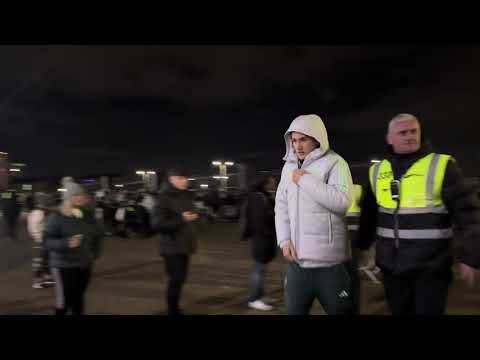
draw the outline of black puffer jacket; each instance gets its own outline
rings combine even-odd
[[[455,231],[454,239],[459,248],[458,256],[460,261],[475,268],[480,268],[480,202],[473,189],[466,184],[460,168],[456,161],[450,160],[447,166],[442,189],[442,198],[449,211]],[[447,268],[451,266],[453,261],[452,245],[449,241],[437,241],[430,246],[426,244],[413,241],[408,244],[404,243],[396,252],[393,242],[376,242],[377,265],[384,269],[394,270],[398,273],[410,270],[423,269],[429,269],[433,271]],[[366,183],[363,187],[364,191],[361,206],[360,226],[357,241],[357,248],[366,249],[372,245],[376,238],[376,230],[378,218],[378,210],[375,196],[372,191],[370,184]],[[391,153],[387,158],[391,163],[393,172],[396,179],[400,178],[414,162],[432,152],[430,145],[423,145],[419,151],[413,154],[401,155]]]
[[[266,264],[274,259],[277,247],[274,216],[274,201],[271,195],[267,193],[263,190],[264,181],[260,181],[250,192],[247,197],[246,220],[246,235],[250,240],[251,250],[253,259],[258,262]]]
[[[195,212],[192,194],[186,190],[182,190],[174,189],[171,185],[167,185],[164,192],[158,198],[157,204],[153,213],[152,224],[153,228],[157,233],[160,255],[187,254],[192,254],[196,252],[197,246],[195,222],[185,222],[181,214],[186,211]]]
[[[72,216],[68,216],[61,211],[53,211],[47,219],[43,235],[45,249],[49,250],[50,258],[49,262],[51,267],[64,268],[89,268],[93,263],[101,254],[101,245],[104,231],[101,225],[95,220],[93,212],[83,209],[83,218],[76,218]],[[80,247],[72,248],[69,247],[69,238],[77,234],[83,235]]]

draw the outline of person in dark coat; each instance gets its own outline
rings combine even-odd
[[[263,298],[264,294],[264,279],[267,264],[275,258],[277,248],[274,215],[274,200],[276,185],[276,179],[272,176],[264,176],[258,180],[247,195],[246,216],[246,226],[244,236],[250,239],[251,250],[251,254],[254,261],[254,265],[251,277],[251,290],[248,303],[249,307],[258,310],[268,311],[274,308]]]
[[[190,257],[196,250],[197,244],[195,232],[195,222],[198,218],[193,201],[193,196],[188,190],[188,175],[186,171],[182,169],[172,169],[167,172],[167,177],[163,192],[159,196],[155,210],[152,224],[154,229],[159,233],[159,253],[164,259],[168,278],[167,301],[169,315],[181,315],[182,313],[179,306],[181,291],[187,277]]]
[[[21,206],[15,193],[6,193],[9,195],[4,197],[6,198],[1,199],[1,203],[3,214],[6,232],[7,237],[13,240],[17,240],[18,221],[21,210]]]
[[[55,315],[63,316],[69,313],[73,315],[83,315],[85,294],[89,285],[95,261],[100,257],[102,240],[104,233],[103,227],[95,219],[91,203],[91,199],[82,186],[72,181],[65,185],[66,190],[63,194],[63,201],[58,210],[52,211],[47,219],[43,233],[43,240],[45,248],[49,251],[49,263],[55,283],[56,298]]]

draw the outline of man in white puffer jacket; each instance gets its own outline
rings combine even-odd
[[[284,257],[289,261],[285,283],[285,298],[288,315],[305,315],[309,313],[314,300],[318,300],[327,314],[349,314],[353,313],[352,298],[352,287],[349,268],[351,255],[346,218],[346,214],[353,198],[353,187],[351,175],[348,165],[343,158],[330,149],[326,129],[320,117],[316,115],[301,115],[294,120],[285,134],[286,149],[285,162],[276,196],[275,219],[278,245],[282,250]]]

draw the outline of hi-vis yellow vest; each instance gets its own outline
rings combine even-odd
[[[450,219],[447,209],[442,200],[441,195],[444,177],[448,161],[453,158],[448,155],[432,153],[415,162],[400,179],[394,179],[390,162],[386,160],[371,166],[369,170],[370,185],[376,198],[379,210],[379,219],[377,229],[377,236],[383,238],[408,239],[447,239],[453,236]],[[391,185],[393,180],[399,180],[399,199],[392,199]]]
[[[353,188],[353,198],[352,203],[350,207],[347,212],[347,218],[348,230],[357,231],[359,227],[358,223],[361,210],[360,206],[360,202],[362,194],[362,186],[354,183]]]
[[[347,213],[348,214],[359,214],[361,209],[360,208],[360,201],[362,194],[362,189],[361,185],[355,184],[354,183],[353,188],[354,195],[353,198],[352,203]]]

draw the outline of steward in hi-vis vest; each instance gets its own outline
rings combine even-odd
[[[476,271],[480,266],[480,226],[478,222],[480,211],[479,201],[466,185],[458,164],[450,155],[433,152],[429,145],[422,144],[420,124],[417,118],[408,114],[399,114],[390,121],[387,137],[390,147],[390,155],[369,167],[369,184],[363,188],[365,193],[361,205],[362,212],[360,218],[356,246],[361,249],[367,249],[376,240],[376,263],[383,271],[385,292],[392,314],[443,314],[445,310],[448,288],[452,278],[452,266],[453,262],[452,245],[454,235],[452,219],[455,220],[456,229],[455,238],[460,244],[460,274],[472,286]]]

